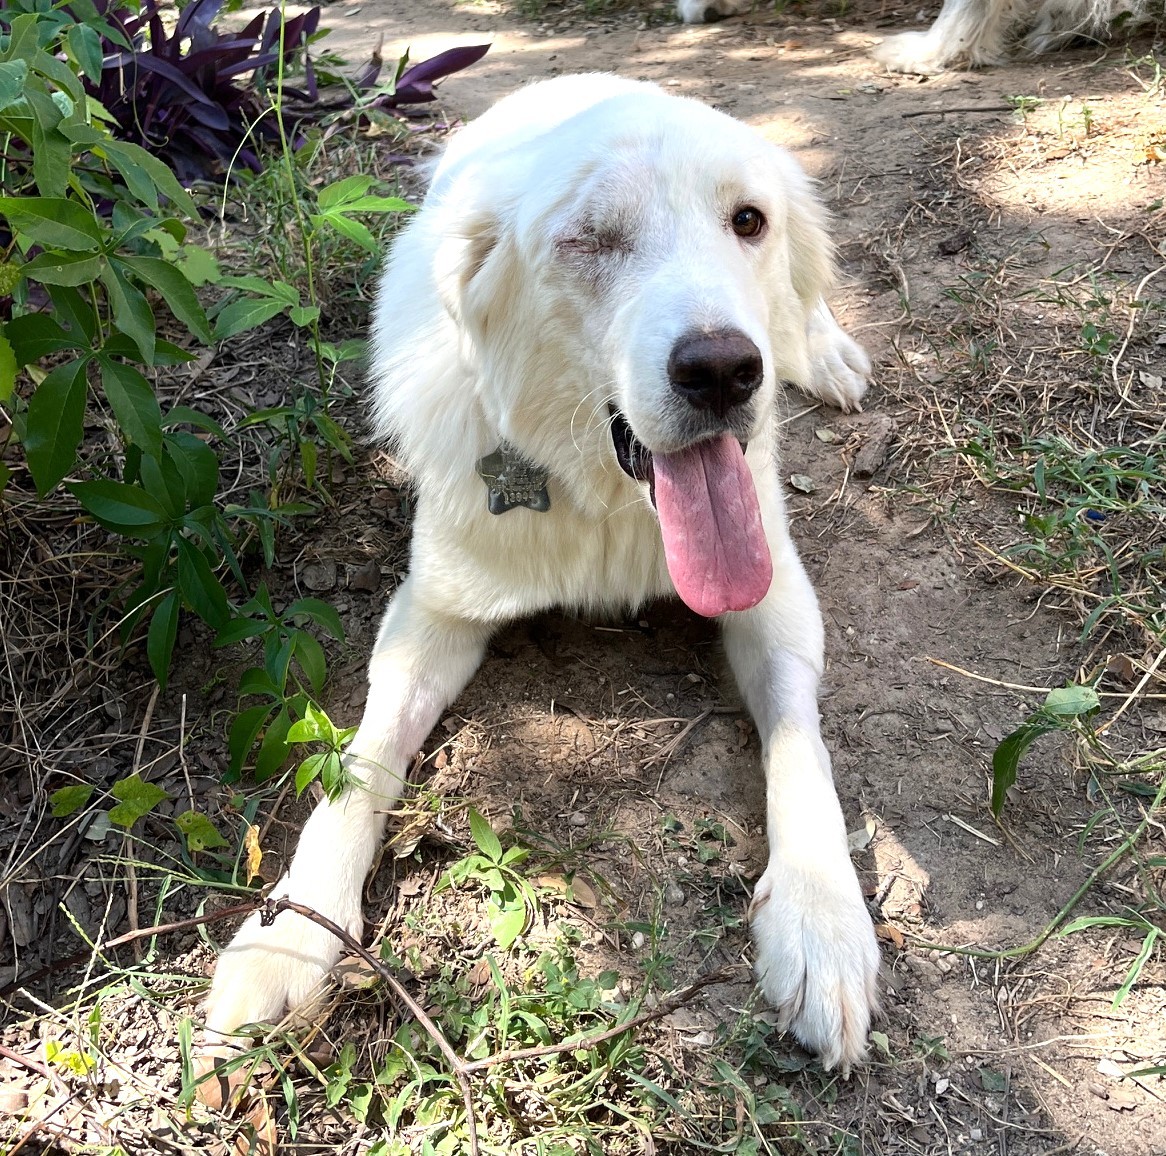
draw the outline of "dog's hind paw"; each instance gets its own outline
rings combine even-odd
[[[811,869],[792,866],[775,858],[757,885],[749,912],[757,952],[756,973],[762,992],[778,1013],[778,1027],[793,1034],[805,1047],[816,1053],[825,1069],[840,1067],[844,1074],[864,1059],[871,1018],[877,1011],[877,980],[880,958],[875,932],[849,861],[839,861],[836,871],[818,866]]]
[[[910,31],[887,37],[872,50],[873,57],[891,72],[919,75],[934,75],[943,71],[953,55],[952,51],[928,32]]]

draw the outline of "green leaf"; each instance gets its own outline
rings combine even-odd
[[[104,267],[105,261],[101,255],[54,250],[40,253],[22,267],[22,273],[30,279],[46,285],[78,286],[87,284],[98,279]]]
[[[151,495],[139,487],[113,481],[108,478],[95,481],[72,484],[69,488],[80,503],[101,525],[116,532],[130,536],[145,537],[167,525],[169,520],[161,504]]]
[[[255,780],[262,783],[275,774],[286,761],[289,755],[289,748],[286,740],[291,724],[291,718],[286,709],[281,709],[269,726],[260,746],[255,765]]]
[[[1048,694],[1042,709],[1053,715],[1060,717],[1075,717],[1092,713],[1100,708],[1100,700],[1095,688],[1088,686],[1071,684],[1067,686],[1051,690]]]
[[[75,784],[55,790],[49,797],[52,816],[56,818],[63,818],[75,813],[87,804],[94,791],[93,784]]]
[[[5,327],[5,332],[15,354],[18,365],[23,366],[36,362],[51,354],[65,350],[82,348],[77,341],[64,330],[57,320],[45,313],[34,313],[12,318]]]
[[[205,850],[228,846],[227,842],[221,835],[207,816],[193,810],[189,810],[176,817],[175,822],[185,839],[188,850],[192,854]]]
[[[502,853],[501,843],[489,822],[475,809],[471,807],[468,812],[471,834],[475,843],[481,852],[496,863],[501,859]]]
[[[313,215],[310,220],[316,229],[320,229],[327,225],[365,250],[374,253],[379,253],[381,248],[368,227],[361,222],[347,217],[339,213],[331,213],[320,215]]]
[[[92,213],[77,202],[63,197],[0,197],[0,213],[7,218],[15,232],[46,248],[88,252],[98,252],[107,233]]]
[[[345,632],[339,615],[331,605],[319,599],[313,598],[302,598],[289,605],[284,613],[285,618],[293,620],[302,617],[307,617],[327,631],[330,635],[338,640],[343,640]]]
[[[69,53],[87,78],[96,85],[101,81],[103,66],[103,55],[100,35],[91,27],[80,23],[72,26],[66,34],[66,43]]]
[[[367,174],[356,174],[331,183],[320,189],[317,195],[317,204],[321,211],[328,211],[365,194],[374,183],[374,178]]]
[[[219,342],[260,325],[281,313],[288,307],[288,302],[268,297],[239,299],[223,307],[216,315],[213,332],[213,341]]]
[[[289,318],[298,327],[308,327],[320,317],[320,309],[315,306],[303,306],[297,305],[289,310]]]
[[[156,188],[163,194],[185,215],[196,220],[199,218],[198,206],[167,165],[145,149],[129,142],[111,140],[104,143],[98,151],[106,156],[122,172],[122,165],[134,165],[145,171]]]
[[[174,316],[180,320],[201,343],[208,344],[212,342],[211,332],[204,312],[189,281],[183,273],[168,262],[158,258],[142,256],[124,257],[124,263],[143,281],[162,295]]]
[[[4,110],[21,98],[28,73],[27,63],[23,60],[8,60],[0,64],[0,111]]]
[[[50,198],[64,198],[69,178],[72,148],[69,142],[58,129],[64,115],[56,102],[46,93],[26,88],[25,98],[33,114],[31,139],[33,175],[39,192]]]
[[[295,788],[297,795],[302,795],[303,791],[320,775],[326,759],[331,752],[321,752],[305,758],[297,769],[295,777]],[[291,739],[290,731],[287,738]]]
[[[211,251],[198,245],[190,244],[183,246],[177,261],[177,265],[189,282],[196,287],[200,287],[218,282],[222,275],[217,259]]]
[[[161,411],[153,389],[148,380],[134,367],[99,354],[103,390],[124,437],[148,454],[156,456],[162,453]]]
[[[120,260],[110,258],[100,278],[106,287],[115,325],[136,344],[142,361],[149,365],[153,363],[155,346],[155,321],[153,313],[144,295],[126,277],[127,269]]]
[[[1091,714],[1099,708],[1100,700],[1095,690],[1090,686],[1070,685],[1052,690],[1046,696],[1045,703],[1014,731],[1002,740],[993,754],[993,783],[991,799],[991,811],[998,820],[1005,803],[1007,792],[1016,781],[1019,761],[1035,740],[1046,734],[1067,729],[1074,718]]]
[[[145,815],[167,797],[166,792],[154,784],[148,783],[136,773],[115,783],[112,788],[113,795],[120,803],[109,811],[109,818],[112,823],[128,828]]]
[[[147,634],[147,654],[153,673],[160,686],[165,689],[177,632],[180,604],[177,591],[172,590],[158,603],[153,612]]]
[[[344,213],[353,213],[357,212],[379,214],[394,212],[410,213],[417,211],[417,206],[399,197],[389,197],[369,195],[345,203],[341,208]]]
[[[0,403],[6,403],[11,399],[15,386],[16,375],[19,368],[14,350],[5,333],[0,332]]]
[[[525,928],[527,917],[526,907],[522,904],[518,903],[502,909],[494,909],[495,913],[491,915],[490,922],[491,931],[501,950],[508,950]]]
[[[303,631],[297,631],[294,636],[294,648],[297,660],[313,691],[317,694],[321,694],[327,675],[327,665],[324,651],[320,643],[311,635]]]
[[[291,725],[286,736],[288,743],[324,741],[329,740],[334,730],[328,717],[312,703],[308,703],[303,717]]]
[[[188,503],[193,508],[209,505],[213,502],[218,488],[219,462],[217,454],[199,438],[184,431],[178,431],[163,435],[166,450],[183,479]]]
[[[228,748],[230,756],[229,769],[236,778],[241,772],[246,758],[273,709],[272,705],[260,705],[241,711],[232,722],[228,737]]]
[[[92,301],[82,296],[75,287],[49,286],[48,291],[53,307],[53,312],[56,319],[74,338],[80,347],[83,341],[88,347],[97,343],[101,320]]]
[[[1158,927],[1151,927],[1146,934],[1140,950],[1131,965],[1121,986],[1115,994],[1111,1007],[1116,1010],[1125,999],[1140,976],[1144,966],[1151,954],[1160,933]]]
[[[43,496],[60,482],[74,465],[77,449],[82,440],[87,388],[86,372],[87,358],[82,357],[57,366],[43,379],[30,400],[26,417],[25,448],[26,458],[39,494]]]
[[[205,622],[216,630],[225,626],[230,616],[227,597],[222,585],[214,573],[202,552],[191,542],[184,538],[178,538],[178,587],[186,604]]]

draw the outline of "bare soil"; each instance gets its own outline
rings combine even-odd
[[[821,709],[840,794],[857,842],[862,878],[884,942],[884,1037],[868,1068],[842,1083],[808,1071],[784,1074],[816,1152],[1166,1155],[1166,1084],[1118,1075],[1166,1059],[1166,966],[1156,953],[1119,1009],[1110,1006],[1139,942],[1117,932],[1056,937],[1028,957],[984,961],[931,949],[920,943],[1010,948],[1036,938],[1115,843],[1137,800],[1080,836],[1099,808],[1064,739],[1034,746],[999,827],[988,812],[992,750],[1042,699],[1032,692],[1145,653],[1146,640],[1119,623],[1080,643],[1080,600],[1000,563],[1000,549],[1017,538],[1016,502],[989,491],[962,446],[988,426],[1013,441],[1026,431],[1064,431],[1119,445],[1161,435],[1166,317],[1126,309],[1135,287],[1164,264],[1166,174],[1152,153],[1166,126],[1162,91],[1134,61],[1152,51],[1151,39],[924,80],[881,73],[865,51],[886,28],[910,26],[917,14],[867,2],[842,14],[814,3],[696,28],[673,24],[667,8],[593,11],[550,3],[531,18],[506,5],[429,0],[342,0],[325,11],[336,50],[359,61],[383,33],[387,57],[410,45],[414,59],[487,35],[494,44],[483,62],[444,84],[442,113],[468,119],[522,82],[566,72],[608,70],[659,82],[744,118],[793,151],[819,181],[832,210],[844,278],[836,310],[875,358],[875,385],[864,413],[848,417],[789,396],[784,473],[800,477],[791,495],[795,535],[823,603],[829,665]],[[757,742],[720,662],[714,630],[663,604],[617,624],[548,616],[514,626],[495,639],[483,668],[430,741],[417,777],[441,796],[468,798],[499,827],[530,833],[592,882],[594,904],[563,905],[558,917],[583,930],[586,965],[638,975],[643,959],[625,925],[646,921],[663,928],[675,983],[751,952],[742,912],[766,858]],[[384,459],[371,455],[337,485],[338,511],[283,575],[291,589],[315,563],[314,593],[335,601],[349,634],[327,706],[336,722],[356,723],[378,610],[403,568],[408,516]],[[127,771],[138,729],[172,759],[155,768],[161,781],[182,784],[174,741],[183,691],[192,703],[182,764],[207,808],[230,807],[229,792],[217,786],[216,666],[192,631],[188,664],[145,716],[145,677],[126,700],[110,777]],[[435,815],[419,852],[387,862],[370,888],[369,915],[437,959],[483,937],[462,899],[430,895],[437,876],[467,844]],[[178,1087],[173,1028],[192,996],[168,1010],[164,983],[126,1000],[121,1040],[109,1052],[172,1098]],[[42,857],[10,884],[3,963],[22,961],[65,933],[47,884],[57,869]],[[694,1049],[694,1030],[733,1019],[751,996],[745,972],[660,1028],[651,1045],[673,1056]],[[1130,750],[1162,745],[1162,703],[1153,699],[1126,712],[1113,739]],[[267,875],[292,848],[302,809],[283,799],[264,829]],[[158,941],[157,972],[209,970],[213,953],[193,939]],[[1094,887],[1079,913],[1121,912],[1137,882],[1133,868]],[[1080,329],[1093,316],[1129,342],[1118,365],[1083,346]],[[1,1041],[18,1050],[53,1017],[19,1000]],[[0,783],[0,809],[15,826],[33,804],[11,760]],[[108,1118],[92,1137],[143,1152],[159,1141]],[[124,929],[126,895],[105,893],[91,868],[90,904],[111,903],[106,931]],[[61,859],[77,877],[114,843],[90,838]],[[30,1072],[0,1056],[0,1096],[29,1087]],[[371,558],[382,564],[376,591],[348,588],[349,578]],[[314,1142],[348,1152],[352,1131],[320,1123]],[[698,853],[716,823],[727,834],[707,863]],[[1024,118],[1009,106],[1019,94],[1043,98]],[[101,912],[69,905],[65,905],[92,928]],[[415,931],[438,912],[446,934]],[[1106,675],[1100,686],[1117,694],[1130,686]],[[700,1151],[676,1139],[654,1150]],[[1166,277],[1138,295],[1161,298]]]

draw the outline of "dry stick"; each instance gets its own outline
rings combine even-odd
[[[53,1073],[43,1065],[30,1057],[25,1056],[3,1045],[0,1045],[0,1054],[20,1065],[54,1083]]]
[[[970,679],[1005,689],[1028,693],[1049,694],[1051,688],[1046,686],[1033,686],[1000,680],[974,672],[926,654],[923,659],[932,664]],[[1126,692],[1115,692],[1097,691],[1098,698],[1127,698]],[[1147,699],[1165,699],[1166,694],[1146,694],[1141,697]],[[1156,662],[1150,672],[1152,675],[1158,664]]]
[[[132,931],[140,928],[138,906],[138,880],[134,863],[135,847],[133,836],[127,828],[123,843],[123,849],[126,856],[127,886],[127,920]],[[161,688],[160,684],[156,682],[146,708],[140,730],[132,767],[132,775],[137,776],[140,770],[145,744]],[[139,943],[135,941],[132,948],[135,960],[140,963],[142,955]]]
[[[743,965],[732,963],[699,977],[687,986],[666,997],[655,1008],[597,1034],[572,1038],[557,1044],[546,1045],[500,1053],[462,1064],[466,1072],[474,1072],[500,1063],[514,1062],[556,1054],[569,1050],[587,1049],[661,1018],[678,1009],[705,987],[728,980]]]
[[[1008,104],[1003,105],[975,106],[958,106],[941,109],[920,110],[901,113],[901,118],[906,119],[933,115],[944,116],[950,113],[990,113],[1015,111],[1015,106]]]

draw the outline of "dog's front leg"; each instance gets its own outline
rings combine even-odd
[[[305,826],[289,870],[272,893],[309,906],[361,938],[363,930],[361,899],[364,879],[383,836],[386,813],[400,797],[408,764],[448,704],[460,691],[480,663],[490,631],[486,625],[454,617],[429,604],[413,579],[407,579],[397,592],[384,618],[369,668],[369,690],[363,719],[344,761],[353,783],[333,802],[320,802]],[[308,1001],[338,958],[341,944],[329,931],[293,912],[284,911],[267,927],[256,913],[246,921],[219,959],[206,1006],[207,1029],[216,1034],[230,1033],[243,1024],[271,1020]]]
[[[817,694],[822,662],[822,624],[815,595],[788,536],[770,533],[775,579],[765,599],[751,611],[724,616],[724,644],[742,693],[759,729],[766,780],[769,864],[755,890],[750,912],[757,953],[756,970],[764,994],[780,1015],[780,1024],[820,1057],[824,1067],[849,1066],[863,1058],[871,1016],[875,1009],[879,950],[848,851],[846,828],[834,786],[829,755],[820,735]]]

